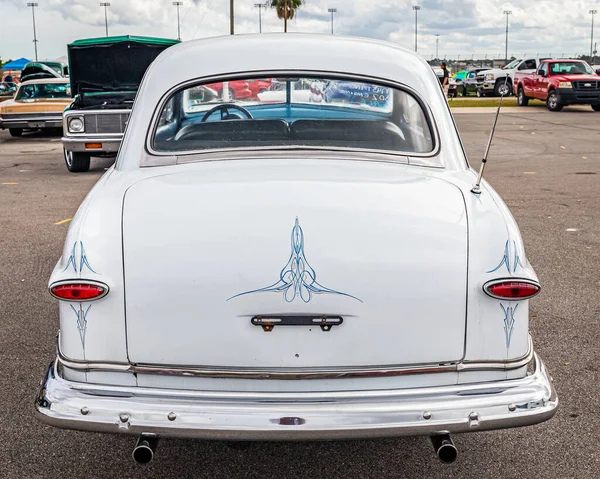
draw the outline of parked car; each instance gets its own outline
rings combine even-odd
[[[72,102],[68,79],[57,78],[50,80],[32,80],[20,83],[14,98],[0,103],[0,129],[8,129],[11,136],[20,137],[24,130],[57,129],[62,128],[62,111]]]
[[[455,77],[457,92],[463,96],[467,96],[471,94],[477,94],[477,73],[490,69],[486,67],[479,67],[471,70],[458,72]]]
[[[517,96],[519,106],[527,106],[531,98],[545,101],[548,109],[552,111],[561,111],[565,106],[577,104],[589,104],[594,111],[600,111],[600,78],[588,64],[581,60],[562,60],[543,60],[537,72],[528,74],[522,73],[517,73],[515,79],[514,92]]]
[[[509,95],[513,91],[514,76],[516,72],[527,73],[532,73],[539,67],[540,61],[545,59],[533,58],[527,59],[515,59],[502,68],[489,69],[478,73],[477,78],[477,97],[490,95],[497,96]]]
[[[531,425],[552,418],[558,405],[550,375],[534,350],[529,333],[529,302],[540,290],[538,279],[526,256],[520,232],[506,205],[485,180],[474,194],[475,174],[470,168],[438,81],[421,57],[392,43],[339,36],[288,34],[230,36],[191,41],[167,49],[151,64],[142,81],[116,163],[93,187],[70,224],[62,254],[49,280],[49,292],[59,300],[60,333],[56,358],[43,379],[35,403],[38,419],[58,427],[139,436],[133,459],[149,463],[160,436],[236,440],[302,440],[414,435],[431,436],[438,457],[450,463],[457,455],[449,434]],[[188,112],[185,95],[209,82],[257,79],[257,72],[286,84],[279,103],[208,98]],[[294,102],[291,89],[301,79],[306,83],[352,82],[354,91],[386,91],[386,103],[363,108],[347,97],[335,102]]]
[[[229,81],[226,86],[221,82],[209,84],[206,86],[216,91],[221,98],[233,100],[238,99],[248,99],[257,100],[260,93],[263,93],[269,90],[271,85],[271,79],[254,79],[250,80],[235,80]],[[225,97],[226,93],[229,97]]]
[[[60,62],[52,61],[41,61],[37,62],[30,62],[25,65],[21,73],[21,81],[25,81],[38,79],[66,78],[69,76],[68,65]]]
[[[17,84],[13,82],[0,82],[0,101],[1,101],[12,98],[16,92],[17,88]]]
[[[66,166],[70,172],[83,172],[89,170],[91,157],[116,157],[138,88],[147,67],[165,49],[179,42],[175,40],[124,35],[124,36],[95,38],[79,40],[68,45],[70,76],[74,101],[64,114],[62,141]]]

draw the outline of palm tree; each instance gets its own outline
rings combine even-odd
[[[302,6],[305,0],[271,0],[271,8],[275,8],[277,13],[277,17],[284,20],[284,32],[287,32],[287,23],[288,19],[293,19],[295,15],[296,10]]]

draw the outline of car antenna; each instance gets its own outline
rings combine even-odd
[[[471,190],[471,192],[478,195],[481,194],[481,187],[480,187],[483,176],[484,171],[488,156],[492,143],[500,111],[502,106],[503,98],[507,93],[501,95],[500,102],[499,102],[494,121],[482,160],[476,183]],[[507,92],[506,88],[508,84],[508,75],[507,75],[504,83],[504,87],[503,91]]]

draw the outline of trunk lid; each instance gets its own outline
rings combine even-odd
[[[270,174],[260,167],[261,177],[245,167],[211,175],[209,170],[223,168],[212,164],[202,172],[185,172],[145,179],[129,188],[124,202],[123,237],[128,351],[131,362],[173,365],[260,368],[301,368],[422,364],[456,361],[463,357],[466,320],[467,225],[463,194],[453,185],[443,180],[419,175],[394,165],[392,177],[375,178],[373,166],[361,173],[362,164],[341,176],[339,168],[302,168]],[[318,324],[303,326],[275,326],[270,333],[252,323],[252,318],[267,315],[304,318],[343,317],[343,323],[323,332]]]

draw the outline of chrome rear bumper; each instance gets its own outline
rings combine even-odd
[[[555,414],[558,402],[552,382],[540,358],[534,354],[534,372],[521,379],[452,386],[389,390],[291,393],[221,392],[191,391],[137,387],[120,387],[71,382],[59,376],[56,362],[49,368],[35,402],[36,416],[44,422],[57,427],[90,431],[138,435],[143,433],[169,437],[239,440],[308,440],[361,438],[471,432],[531,425],[548,420]]]

